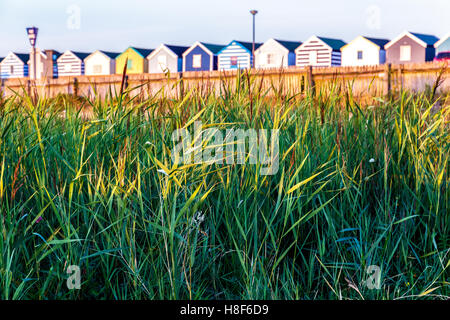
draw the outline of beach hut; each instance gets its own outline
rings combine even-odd
[[[359,36],[341,48],[342,58],[342,66],[362,66],[377,65],[385,63],[386,59],[386,53],[384,47],[390,40],[384,39],[374,38],[362,36]]]
[[[447,35],[437,42],[436,42],[434,46],[436,50],[436,60],[450,60],[450,34],[447,34]]]
[[[200,42],[195,42],[189,49],[183,53],[183,71],[208,71],[217,70],[217,56],[220,51],[225,45],[212,44]]]
[[[148,67],[149,73],[164,73],[168,71],[172,73],[181,72],[182,68],[183,53],[190,48],[186,46],[177,46],[165,44],[161,44],[158,48],[153,51],[147,58],[148,62]]]
[[[132,47],[126,48],[126,50],[116,57],[116,74],[122,74],[124,69],[125,61],[127,61],[127,65],[126,70],[127,74],[139,74],[148,72],[148,61],[146,58],[152,53],[154,49],[148,49]]]
[[[296,64],[295,57],[295,51],[303,42],[287,41],[275,39],[269,39],[256,50],[255,51],[255,68],[261,69],[266,68],[275,68],[293,66]]]
[[[48,49],[43,51],[44,55],[42,61],[41,59],[42,66],[42,70],[41,77],[53,78],[57,78],[58,76],[58,71],[57,60],[61,54],[61,53],[55,50],[51,49]]]
[[[0,77],[6,79],[11,78],[15,78],[28,77],[28,70],[29,70],[28,66],[29,54],[19,53],[10,52],[1,62],[0,67]]]
[[[341,53],[340,49],[347,43],[339,39],[335,39],[315,36],[313,36],[303,43],[295,50],[296,54],[296,65],[301,67],[306,66],[317,66],[321,67],[334,66],[341,66]]]
[[[385,45],[386,55],[386,62],[395,64],[416,63],[424,62],[433,60],[435,56],[435,49],[434,45],[440,40],[433,35],[414,33],[406,31]]]
[[[107,75],[116,73],[116,69],[115,58],[121,53],[112,52],[97,50],[88,56],[84,59],[85,69],[85,75]]]
[[[65,76],[73,76],[84,75],[85,71],[84,59],[90,54],[88,53],[78,52],[67,50],[57,58],[57,63],[58,77]]]
[[[36,79],[47,78],[57,78],[58,74],[57,65],[57,60],[60,55],[59,52],[51,49],[45,50],[41,50],[36,47]],[[32,56],[30,55],[28,62],[30,77],[34,76],[31,66],[31,62]]]
[[[240,69],[251,68],[253,61],[253,46],[251,42],[246,42],[233,40],[226,46],[221,49],[218,53],[218,70],[227,70]],[[261,44],[259,43],[255,43],[255,51]]]

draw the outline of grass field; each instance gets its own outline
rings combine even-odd
[[[450,150],[449,119],[450,107],[430,92],[396,94],[393,98],[375,97],[360,105],[351,94],[331,87],[328,91],[292,96],[275,95],[270,97],[254,89],[251,82],[242,81],[238,88],[222,92],[219,96],[203,95],[193,88],[176,100],[161,95],[140,100],[128,93],[111,96],[103,101],[66,97],[32,99],[23,92],[0,103],[0,299],[422,299],[446,299],[450,297],[449,161]],[[276,175],[261,176],[257,164],[234,165],[202,164],[175,166],[170,159],[172,147],[171,134],[176,128],[191,127],[195,119],[221,129],[232,128],[279,129],[279,170]],[[69,265],[78,265],[81,271],[81,289],[69,290],[66,284]],[[380,267],[380,289],[368,287],[366,269],[372,265]]]

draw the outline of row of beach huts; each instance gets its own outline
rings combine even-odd
[[[405,31],[393,40],[359,36],[347,44],[343,40],[316,36],[312,36],[305,42],[270,39],[264,43],[255,43],[254,62],[253,66],[253,46],[252,42],[232,41],[227,45],[222,45],[198,42],[189,47],[164,44],[155,49],[147,49],[131,47],[120,53],[98,50],[92,53],[77,52],[69,50],[62,53],[52,50],[36,50],[36,78],[69,76],[122,74],[126,64],[126,74],[181,72],[196,71],[229,70],[254,67],[258,69],[287,67],[294,66],[300,67],[309,66],[319,67],[338,66],[370,66],[387,63],[398,64],[450,59],[450,42],[449,35],[439,40],[436,36]],[[10,52],[5,58],[0,58],[0,79],[29,77],[30,54]]]

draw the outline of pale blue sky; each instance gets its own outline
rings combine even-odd
[[[146,48],[153,48],[162,43],[190,45],[197,40],[225,45],[233,39],[251,41],[251,17],[248,11],[254,8],[259,10],[257,17],[257,41],[262,42],[272,37],[281,39],[303,41],[313,34],[339,38],[348,42],[360,34],[369,36],[392,38],[405,30],[433,34],[440,37],[450,32],[450,0],[257,0],[229,0],[225,1],[201,0],[65,0],[0,0],[0,56],[5,56],[9,51],[26,52],[30,49],[24,27],[35,25],[40,28],[38,43],[39,48],[63,51],[69,49],[90,52],[97,50],[122,51],[130,45]],[[77,7],[80,11],[79,28],[77,26]],[[67,12],[70,8],[76,11]]]

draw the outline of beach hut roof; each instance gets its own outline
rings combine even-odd
[[[214,54],[218,54],[225,46],[223,45],[200,42],[201,44]]]
[[[290,41],[275,39],[273,39],[282,45],[284,47],[290,51],[288,52],[294,52],[302,43],[303,42]]]
[[[29,54],[19,53],[14,53],[22,62],[26,64],[27,63],[28,63],[29,58]]]
[[[121,54],[116,52],[111,52],[99,50],[99,52],[100,52],[112,59],[114,59],[119,55]]]
[[[437,42],[434,44],[435,48],[437,48],[443,43],[449,39],[450,35],[450,33],[446,35]]]
[[[340,50],[340,48],[347,44],[343,41],[339,39],[328,38],[324,37],[316,37],[325,43],[334,50]]]
[[[424,34],[409,32],[410,31],[405,31],[385,45],[386,50],[387,49],[405,36],[407,36],[414,40],[418,43],[424,47],[430,46],[435,44],[435,43],[439,41],[439,39],[433,35]]]
[[[363,36],[363,38],[364,38],[375,44],[381,48],[385,48],[383,47],[391,40],[385,39],[375,38]]]
[[[424,42],[428,45],[433,45],[440,40],[438,39],[440,38],[435,37],[437,36],[427,34],[423,34],[410,32],[410,33]]]
[[[229,46],[233,43],[236,43],[250,52],[252,52],[252,42],[247,42],[235,40],[233,40],[227,45],[222,47],[222,48],[219,53],[219,54],[223,51]],[[259,48],[262,44],[263,43],[255,43],[255,50]]]
[[[81,52],[69,51],[76,56],[81,60],[84,60],[88,55],[89,57],[90,53]]]
[[[56,58],[58,58],[61,54],[59,51],[51,50],[54,52],[52,53],[56,55]]]
[[[184,52],[188,49],[190,48],[186,46],[180,46],[164,44],[164,45],[177,55],[179,57],[181,57]]]
[[[129,47],[139,53],[142,57],[146,58],[151,52],[153,52],[154,49],[147,49],[143,48]]]

